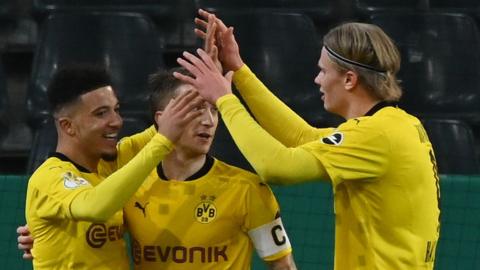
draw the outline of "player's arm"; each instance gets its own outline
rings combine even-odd
[[[228,27],[219,19],[210,13],[200,9],[199,12],[200,18],[196,18],[197,29],[195,29],[195,33],[204,40],[204,47],[206,52],[211,56],[216,64],[220,58],[224,70],[230,70],[235,71],[233,78],[234,83],[253,114],[263,128],[282,143],[287,146],[295,146],[303,144],[312,140],[319,135],[316,128],[312,127],[271,92],[253,73],[244,63],[240,55],[239,46],[235,39],[232,27]]]
[[[100,175],[107,176],[111,174],[123,166],[131,160],[135,155],[139,153],[148,142],[153,138],[157,131],[154,125],[153,125],[143,131],[127,137],[122,138],[120,142],[117,145],[117,156],[116,160],[112,161],[100,160],[98,167],[98,171]]]
[[[96,187],[85,189],[78,193],[73,199],[70,204],[70,212],[73,219],[80,220],[99,222],[105,221],[118,210],[122,208],[125,203],[134,193],[150,173],[166,155],[170,153],[173,148],[173,143],[179,139],[185,127],[190,121],[199,116],[201,112],[195,109],[202,101],[197,92],[187,91],[175,100],[172,100],[167,106],[161,115],[157,115],[158,132],[144,148],[126,165],[105,179]]]
[[[201,59],[187,52],[183,54],[189,61],[179,58],[178,62],[192,73],[194,77],[186,76],[179,73],[174,73],[175,77],[192,85],[209,101],[216,104],[229,131],[238,147],[262,179],[270,182],[283,183],[295,183],[328,178],[324,167],[314,155],[301,148],[291,148],[287,147],[269,134],[252,118],[237,98],[231,92],[231,85],[232,71],[224,76],[219,72],[212,60],[202,49],[197,50]]]
[[[297,269],[293,258],[292,254],[289,254],[273,261],[267,262],[266,263],[268,267],[268,269],[275,270],[295,270]]]
[[[278,202],[275,198],[273,193],[268,185],[259,183],[258,180],[253,180],[246,197],[248,207],[245,224],[245,228],[250,228],[248,234],[258,254],[265,262],[269,269],[296,269],[292,254],[292,248],[288,236],[281,219],[280,215]]]

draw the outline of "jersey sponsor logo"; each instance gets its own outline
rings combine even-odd
[[[146,216],[146,211],[145,213],[146,208],[149,203],[150,202],[145,203],[145,204],[143,207],[139,202],[135,202],[134,207],[140,209],[142,212],[145,218]]]
[[[324,144],[335,145],[340,145],[343,141],[344,136],[343,133],[339,132],[334,132],[334,133],[328,136],[321,139],[321,140]]]
[[[111,226],[107,227],[104,223],[92,223],[89,227],[86,234],[86,240],[89,246],[93,248],[100,248],[108,241],[115,241],[123,238],[123,228],[120,226]]]
[[[66,172],[63,176],[64,186],[65,188],[70,189],[74,189],[78,187],[83,186],[90,185],[90,183],[86,180],[83,178],[75,176],[72,172]]]
[[[210,263],[215,262],[215,263],[228,261],[228,257],[227,252],[228,246],[209,246],[205,247],[199,246],[188,247],[184,246],[163,246],[145,245],[143,246],[134,238],[132,247],[133,261],[137,266],[143,262],[172,262],[180,264],[187,263]]]
[[[194,216],[197,221],[203,224],[207,224],[211,222],[216,218],[217,214],[217,210],[214,201],[217,198],[214,196],[210,196],[202,195],[201,198],[201,202],[195,207],[194,212]]]

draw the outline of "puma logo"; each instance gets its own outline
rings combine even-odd
[[[146,213],[145,210],[147,206],[149,203],[148,201],[143,207],[139,202],[135,202],[134,207],[139,208],[142,212],[144,216],[145,217],[146,217]]]

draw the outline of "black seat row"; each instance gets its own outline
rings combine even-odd
[[[116,12],[84,11],[80,12],[54,12],[45,19],[36,49],[27,100],[29,123],[36,129],[48,116],[45,91],[51,76],[57,69],[70,62],[91,62],[105,64],[113,74],[114,84],[120,98],[123,113],[129,117],[148,119],[146,108],[146,77],[159,68],[165,68],[160,33],[148,16],[136,13]],[[378,13],[367,18],[370,22],[380,25],[398,44],[402,54],[403,65],[399,75],[405,92],[401,106],[424,118],[449,118],[465,120],[472,124],[480,123],[479,83],[475,81],[480,71],[480,55],[476,48],[480,48],[479,30],[468,15],[440,13],[397,12],[393,14]],[[318,71],[316,65],[320,51],[318,31],[309,17],[301,14],[273,12],[269,10],[246,11],[221,10],[220,14],[227,24],[233,25],[245,60],[260,78],[284,101],[314,125],[336,125],[340,121],[324,112],[318,90],[313,80]]]

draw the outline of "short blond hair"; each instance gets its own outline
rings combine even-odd
[[[332,29],[324,36],[323,41],[324,47],[341,57],[335,57],[329,52],[330,58],[337,66],[340,71],[354,70],[359,76],[360,80],[374,96],[382,100],[392,102],[398,101],[403,94],[396,76],[400,68],[400,54],[397,48],[391,39],[382,29],[375,25],[363,23],[345,23]],[[342,58],[346,59],[351,61],[343,61]]]

